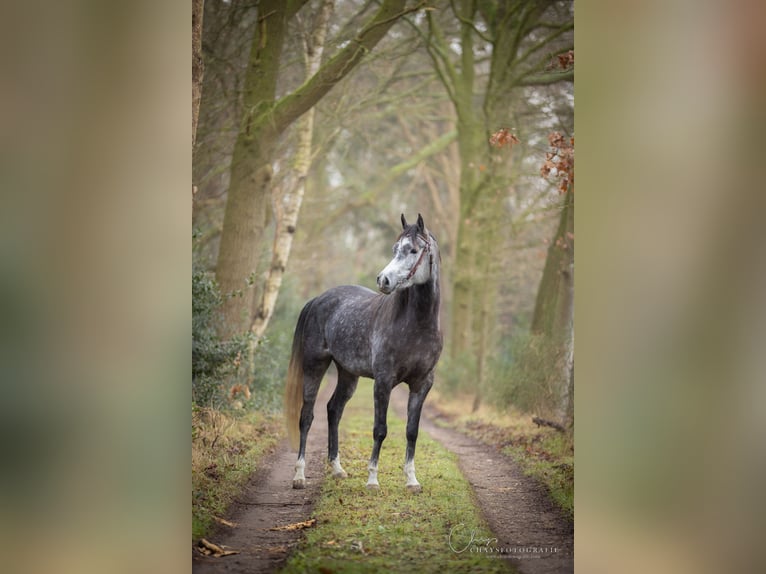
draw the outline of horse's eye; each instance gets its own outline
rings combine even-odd
[[[417,252],[418,251],[414,248],[413,247],[410,251],[410,254],[416,254]]]

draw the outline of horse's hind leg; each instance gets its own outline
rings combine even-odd
[[[298,458],[295,467],[295,473],[293,481],[293,488],[298,489],[305,488],[306,481],[305,476],[305,453],[308,433],[314,417],[313,409],[322,379],[326,370],[329,366],[329,359],[325,362],[319,363],[309,366],[304,363],[303,394],[303,403],[299,420],[300,440]]]
[[[328,425],[328,459],[331,466],[333,476],[337,478],[346,478],[347,474],[343,469],[340,463],[339,456],[338,429],[345,405],[355,392],[359,378],[338,366],[338,379],[336,388],[332,396],[327,405]]]
[[[415,493],[421,492],[422,488],[415,475],[414,455],[418,434],[420,417],[424,401],[433,383],[433,373],[430,373],[420,386],[410,387],[410,392],[408,402],[408,413],[406,431],[407,446],[406,451],[404,469],[404,473],[406,477],[406,486],[409,491]]]

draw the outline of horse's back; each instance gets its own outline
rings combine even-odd
[[[314,300],[314,309],[318,320],[324,327],[325,331],[333,331],[338,329],[347,332],[370,329],[375,299],[382,297],[370,289],[356,285],[344,285],[329,289]]]
[[[317,299],[322,300],[340,300],[357,301],[368,300],[378,295],[378,293],[366,287],[358,285],[341,285],[329,289],[319,296]]]
[[[313,300],[312,309],[317,329],[321,332],[323,345],[337,363],[354,374],[371,376],[370,335],[373,326],[375,303],[382,296],[365,287],[353,285],[343,285],[328,290]]]

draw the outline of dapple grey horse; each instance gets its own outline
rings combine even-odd
[[[434,370],[442,350],[443,340],[440,325],[440,255],[436,239],[427,229],[420,213],[415,224],[409,225],[402,213],[401,219],[403,230],[393,246],[393,258],[376,278],[380,294],[361,286],[342,286],[333,288],[308,302],[301,311],[295,330],[285,392],[285,409],[291,446],[299,451],[292,488],[305,488],[305,453],[307,436],[313,419],[314,406],[322,378],[332,361],[336,364],[338,375],[337,386],[327,406],[329,428],[328,457],[333,476],[344,479],[347,475],[339,462],[338,427],[345,405],[354,393],[360,376],[374,378],[374,404],[373,447],[369,462],[367,488],[379,489],[377,474],[379,454],[387,432],[387,412],[392,389],[402,381],[409,385],[408,416],[406,430],[407,443],[404,468],[407,489],[420,493],[421,487],[415,476],[414,458],[422,405],[433,383]]]

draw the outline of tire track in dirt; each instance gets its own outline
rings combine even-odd
[[[302,530],[276,531],[268,529],[308,520],[318,496],[325,474],[328,425],[327,421],[326,404],[335,387],[336,378],[327,376],[315,404],[315,417],[308,436],[305,472],[308,484],[302,491],[291,488],[297,454],[290,449],[286,439],[282,440],[271,454],[265,456],[248,484],[227,514],[227,519],[237,525],[233,527],[220,526],[210,537],[210,541],[220,545],[225,545],[227,550],[239,550],[239,554],[222,557],[203,556],[193,549],[192,570],[195,574],[217,574],[221,573],[256,574],[274,572],[283,566],[290,553],[303,537]]]
[[[497,449],[455,430],[438,426],[433,422],[438,416],[438,412],[426,402],[421,419],[420,429],[458,456],[460,469],[473,488],[483,515],[497,540],[496,548],[510,550],[504,556],[523,574],[561,574],[574,572],[573,538],[574,530],[572,521],[553,503],[543,486],[533,479],[524,475],[516,463]],[[408,388],[400,384],[393,391],[390,403],[397,416],[406,419]]]

